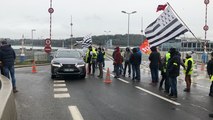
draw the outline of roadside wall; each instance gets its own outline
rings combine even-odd
[[[0,92],[0,120],[17,120],[17,116],[15,103],[14,96],[12,90],[12,85],[10,81],[11,80],[9,80],[5,77],[1,75],[0,76],[1,87]]]

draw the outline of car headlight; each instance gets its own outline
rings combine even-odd
[[[54,60],[51,64],[53,65],[51,66],[58,67],[62,67],[62,64],[58,62],[54,62]]]
[[[78,63],[74,66],[79,67],[84,67],[85,65],[85,63]]]

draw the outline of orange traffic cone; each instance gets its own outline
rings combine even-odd
[[[37,72],[36,69],[35,61],[33,59],[32,66],[32,73],[36,73]]]
[[[203,62],[201,65],[201,71],[204,71],[204,67],[205,65]]]
[[[104,82],[109,84],[110,83],[113,81],[110,79],[110,72],[108,67],[107,71],[106,78],[104,81]]]

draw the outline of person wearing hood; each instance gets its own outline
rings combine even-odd
[[[113,63],[115,66],[115,77],[113,78],[120,78],[120,70],[122,63],[122,57],[120,52],[120,48],[118,47],[115,48],[114,59],[114,63]]]
[[[152,81],[152,83],[156,84],[157,82],[158,84],[159,77],[159,73],[158,73],[160,62],[161,64],[161,58],[160,54],[157,50],[156,46],[152,47],[151,46],[151,51],[152,51],[149,57],[150,63],[149,65],[151,73]]]
[[[167,74],[169,79],[171,90],[170,94],[168,95],[173,98],[177,98],[177,77],[178,77],[180,73],[180,69],[181,61],[179,53],[175,48],[170,48],[170,54],[171,56],[168,62],[167,69]]]
[[[9,43],[8,45],[6,40],[5,40],[1,42],[0,53],[1,57],[0,55],[1,62],[2,60],[3,68],[4,76],[6,76],[9,80],[11,75],[13,90],[14,93],[18,92],[17,88],[16,90],[16,85],[15,72],[14,65],[16,57],[15,51],[14,50]]]
[[[125,77],[126,71],[128,66],[128,75],[130,78],[131,72],[131,67],[130,58],[132,54],[132,53],[128,47],[127,47],[125,52],[124,55],[124,63],[125,61],[124,66],[123,76]]]
[[[186,54],[186,58],[184,63],[184,67],[185,67],[184,71],[183,71],[185,75],[186,89],[185,87],[184,92],[190,92],[191,82],[191,76],[193,72],[193,63],[194,63],[193,59],[191,55],[192,53],[191,52],[187,52]]]

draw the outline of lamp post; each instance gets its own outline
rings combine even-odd
[[[103,31],[105,32],[107,37],[106,41],[104,41],[104,44],[106,47],[107,48],[108,34],[112,31]]]
[[[33,48],[34,44],[33,37],[33,32],[37,30],[36,29],[32,29],[31,32],[32,44],[32,49],[33,61],[34,59],[34,52]]]
[[[71,27],[71,31],[69,32],[71,32],[70,36],[71,42],[71,50],[72,48],[72,39],[73,35],[72,30],[73,23],[72,22],[72,15],[71,17],[71,21],[70,25]]]
[[[131,12],[129,13],[125,11],[120,11],[123,13],[128,15],[128,34],[127,45],[129,48],[129,29],[130,19],[130,15],[136,13],[136,11]]]

